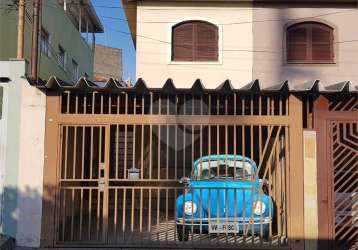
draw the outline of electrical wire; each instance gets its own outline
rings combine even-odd
[[[230,52],[239,51],[243,52],[268,53],[281,53],[283,49],[279,50],[258,50],[236,49],[219,49],[219,51],[232,51]],[[234,23],[227,24],[227,25],[238,24],[243,24],[259,22],[276,21],[290,21],[303,19],[303,18],[298,18],[294,19],[282,19],[262,20],[250,21]],[[135,36],[150,40],[165,44],[171,45],[172,44],[171,40],[170,42],[162,40],[152,37],[144,35],[138,34]],[[350,11],[338,11],[334,12],[326,13],[323,14],[309,17],[305,17],[304,19],[310,18],[315,18],[323,16],[331,15],[336,14],[347,12],[352,12]],[[108,27],[105,27],[108,29],[112,31],[130,36],[132,36],[132,33],[127,31],[119,30]],[[354,40],[344,41],[336,41],[335,43],[339,44],[340,43],[348,43],[357,42],[358,40],[358,39],[352,39]],[[109,18],[114,19],[118,19],[124,21],[128,21],[129,20],[119,18],[111,17]],[[51,5],[47,5],[50,7],[54,7],[58,8],[58,6]],[[157,23],[155,22],[141,22],[144,23]],[[166,23],[172,23],[170,22],[163,22]],[[356,10],[351,10],[354,11],[358,11]],[[224,25],[226,24],[222,24],[220,25]]]
[[[320,17],[332,15],[341,14],[353,12],[358,12],[358,9],[353,9],[355,10],[341,11],[337,11],[320,14],[319,15],[307,16],[299,18],[294,18],[272,19],[255,20],[251,21],[234,22],[224,23],[218,23],[218,25],[224,25],[222,26],[229,25],[248,24],[252,23],[273,22],[297,21],[302,20],[318,18]],[[157,23],[172,24],[177,22],[159,21],[143,21],[137,20],[138,23]],[[98,16],[103,18],[128,22],[128,19],[121,18],[108,16],[98,15]],[[46,5],[45,6],[58,8],[58,5],[48,4],[43,3],[42,5]],[[167,9],[170,10],[189,10],[186,8],[181,8],[176,9],[172,8]],[[159,8],[160,9],[151,9],[154,10],[164,10]],[[104,6],[94,6],[97,7],[106,7]],[[118,6],[116,6],[121,9],[123,8]],[[201,10],[203,9],[199,9],[197,10]]]
[[[341,11],[326,13],[318,15],[302,17],[303,18],[295,18],[275,19],[254,20],[252,21],[233,22],[227,23],[218,23],[218,25],[227,26],[225,25],[230,25],[249,24],[253,23],[274,22],[282,22],[295,21],[311,19],[317,18],[330,15],[340,14],[352,12],[358,12],[358,10],[351,10],[349,11]],[[153,23],[174,24],[178,22],[171,21],[173,22],[161,21],[143,21],[137,20],[137,23],[146,23],[150,24]],[[106,16],[98,15],[103,18],[116,20],[129,22],[128,21],[127,19],[126,19],[114,17]]]
[[[258,50],[236,49],[219,49],[219,51],[226,51],[235,52],[233,51],[249,52],[274,53],[281,53],[283,49],[279,50]],[[243,24],[258,22],[277,21],[286,21],[299,20],[304,18],[297,18],[295,19],[282,19],[262,20],[258,20],[242,22],[234,23],[220,24],[222,25]],[[144,35],[138,34],[135,36],[139,37],[157,42],[170,45],[173,43],[170,41],[166,41],[152,37]],[[323,14],[309,17],[305,17],[304,19],[324,16],[342,13],[350,12],[352,11],[338,11],[334,12],[326,13]],[[127,31],[120,30],[114,29],[110,27],[106,27],[110,30],[114,32],[120,33],[125,35],[132,36],[132,33]],[[343,43],[347,43],[358,42],[358,39],[351,39],[353,40],[339,41],[338,41],[333,42],[339,44]],[[112,17],[100,16],[100,17],[105,18],[116,19],[114,20],[128,21],[128,20],[120,18]],[[43,5],[51,7],[55,7],[58,8],[58,6],[43,4]],[[141,22],[144,23],[159,23],[157,22]],[[31,20],[31,16],[27,15],[30,20]],[[163,23],[172,23],[170,22],[160,22]],[[358,11],[356,10],[351,10],[354,11]]]

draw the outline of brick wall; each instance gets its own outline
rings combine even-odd
[[[109,47],[97,44],[95,47],[94,62],[94,80],[99,80],[97,81],[106,80],[109,78],[122,79],[122,71],[123,73],[122,64],[122,51],[121,49]]]

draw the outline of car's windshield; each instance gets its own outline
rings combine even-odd
[[[252,166],[249,162],[245,162],[241,160],[211,160],[210,162],[208,161],[199,162],[195,167],[194,165],[194,171],[193,175],[194,179],[201,180],[207,180],[217,178],[231,178],[240,179],[251,180],[253,176]]]

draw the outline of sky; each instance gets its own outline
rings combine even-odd
[[[96,34],[96,43],[103,45],[122,49],[123,78],[126,81],[129,77],[132,81],[135,81],[135,52],[134,45],[132,40],[127,22],[125,21],[126,17],[122,8],[121,0],[92,0],[92,4],[93,4],[100,19],[104,27],[104,34]]]

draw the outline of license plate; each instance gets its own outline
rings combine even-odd
[[[217,223],[213,222],[209,224],[209,233],[238,233],[239,231],[239,225],[236,223]]]

